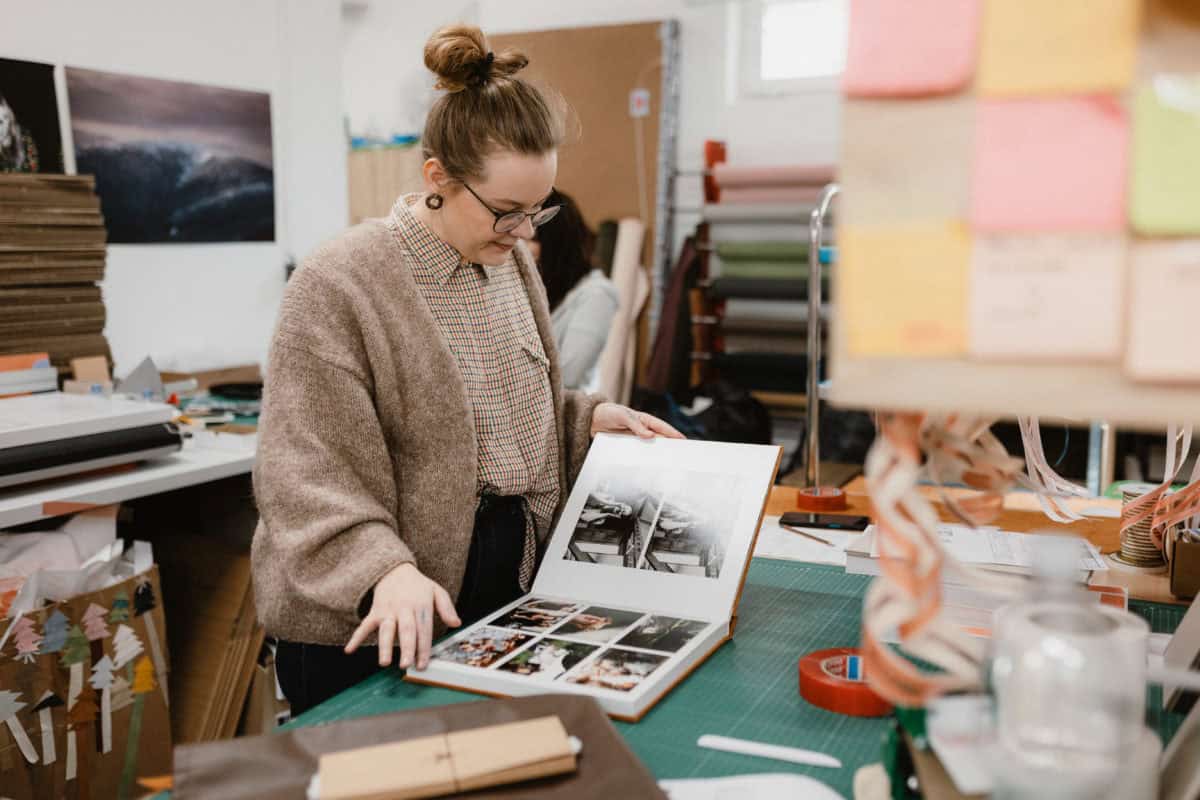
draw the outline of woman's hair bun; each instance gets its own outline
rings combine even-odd
[[[495,79],[511,76],[527,66],[528,60],[523,53],[511,49],[495,54],[489,48],[486,37],[478,27],[462,24],[456,24],[441,28],[432,35],[424,46],[424,65],[438,76],[435,87],[451,92],[482,88]]]

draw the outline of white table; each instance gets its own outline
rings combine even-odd
[[[255,457],[252,437],[239,446],[218,446],[189,440],[182,451],[167,458],[141,463],[131,470],[63,478],[39,483],[32,486],[0,490],[0,530],[56,515],[53,511],[47,511],[46,504],[71,503],[106,505],[251,472]]]

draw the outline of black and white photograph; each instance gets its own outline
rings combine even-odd
[[[566,623],[555,629],[555,634],[594,643],[606,643],[614,639],[642,617],[640,612],[628,611],[595,606],[591,606],[570,618]]]
[[[644,620],[615,644],[621,646],[666,652],[677,652],[707,627],[708,623],[701,621],[676,618],[667,616],[651,615]]]
[[[484,626],[467,632],[437,646],[432,653],[435,658],[467,666],[485,668],[494,664],[533,639],[531,635],[514,630]]]
[[[564,558],[568,560],[708,578],[719,578],[737,509],[740,479],[736,474],[690,471],[666,471],[630,466],[617,466],[606,471],[590,492],[577,521]]]
[[[0,173],[62,173],[64,169],[59,118],[53,66],[48,64],[0,58]]]
[[[563,609],[549,610],[545,609],[538,601],[530,601],[508,612],[493,620],[489,624],[498,627],[527,630],[537,632],[545,632],[565,621],[570,613],[577,607],[570,604],[557,604]]]
[[[275,237],[274,178],[270,94],[67,67],[65,72],[78,174],[94,174],[110,243],[225,242],[273,241]]]
[[[619,691],[633,691],[667,660],[668,656],[614,648],[608,648],[592,661],[582,666],[565,679],[572,683]]]
[[[527,649],[519,652],[496,669],[544,680],[555,680],[566,673],[597,650],[597,645],[551,638],[547,638],[537,642]]]

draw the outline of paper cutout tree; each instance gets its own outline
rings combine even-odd
[[[70,621],[60,610],[55,609],[47,619],[43,627],[44,635],[39,653],[53,653],[61,651],[65,645]]]
[[[112,661],[115,669],[120,669],[142,654],[144,650],[142,643],[133,629],[123,624],[118,626],[113,638],[113,647],[114,651]],[[132,678],[132,674],[128,677]]]
[[[39,724],[42,734],[42,762],[47,765],[53,764],[57,759],[52,710],[57,707],[63,707],[65,703],[62,698],[50,691],[45,691],[33,711],[39,715]]]
[[[38,764],[38,755],[16,715],[27,705],[16,692],[5,690],[0,690],[0,722],[6,724],[26,761],[31,764]]]
[[[101,606],[92,602],[85,611],[82,620],[85,633],[89,641],[95,642],[108,637],[110,633],[105,624],[105,616],[107,611]]]
[[[31,617],[22,615],[15,624],[13,634],[17,655],[17,660],[27,663],[35,662],[36,655],[45,636],[38,633]]]
[[[108,616],[108,621],[114,624],[123,622],[127,622],[130,618],[130,605],[128,595],[124,590],[120,590],[114,597],[111,610]]]
[[[149,580],[144,579],[136,586],[134,594],[134,603],[135,615],[142,619],[146,627],[146,633],[149,644],[150,653],[156,670],[159,675],[159,686],[165,702],[169,707],[169,696],[167,684],[166,664],[162,652],[160,643],[161,639],[157,631],[154,615],[146,613],[156,608],[157,604],[152,584]]]
[[[100,692],[100,714],[98,720],[97,743],[99,752],[106,753],[111,752],[112,742],[112,705],[111,690],[114,680],[113,672],[114,666],[110,658],[105,654],[94,664],[90,681],[93,688]]]
[[[135,777],[138,752],[140,745],[140,734],[146,694],[154,691],[157,686],[155,679],[153,663],[148,656],[142,656],[134,668],[134,678],[132,690],[135,697],[129,725],[129,733],[126,749],[126,759],[123,769],[119,792],[119,797],[128,797]]]
[[[97,715],[99,710],[94,689],[89,684],[84,684],[75,703],[68,711],[67,719],[69,736],[85,736],[84,744],[86,745],[86,735]],[[90,792],[88,784],[90,772],[87,762],[87,746],[77,747],[79,761],[78,768],[77,797],[83,800],[89,797]]]
[[[83,685],[84,663],[89,659],[89,643],[82,629],[77,625],[72,625],[69,629],[60,659],[62,665],[69,668],[70,675],[69,684],[71,688],[68,698],[68,722],[73,719],[71,715],[82,713],[74,711],[80,701],[83,689],[91,690]],[[69,723],[67,735],[67,753],[66,778],[69,782],[77,777],[78,757],[78,726]],[[89,721],[95,717],[95,706],[92,702],[93,709]],[[86,770],[83,771],[85,778],[80,781],[81,785],[86,779]]]
[[[79,625],[72,625],[68,631],[60,662],[63,666],[82,665],[89,657],[90,649],[88,640]]]
[[[111,698],[112,712],[115,713],[132,705],[134,701],[131,684],[124,676],[116,675],[111,686]]]
[[[136,586],[134,597],[134,607],[136,615],[140,616],[156,607],[157,604],[152,585],[149,581],[143,581]]]

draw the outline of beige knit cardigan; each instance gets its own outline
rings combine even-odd
[[[358,624],[367,593],[390,570],[408,561],[456,597],[460,588],[473,528],[477,491],[477,445],[470,402],[460,369],[411,272],[415,256],[389,219],[366,221],[319,248],[293,275],[286,288],[268,363],[253,482],[260,516],[251,551],[257,613],[270,636],[316,644],[345,644]],[[528,250],[522,244],[514,251],[547,356],[560,446],[560,510],[589,447],[592,411],[601,398],[563,390],[545,292]]]

